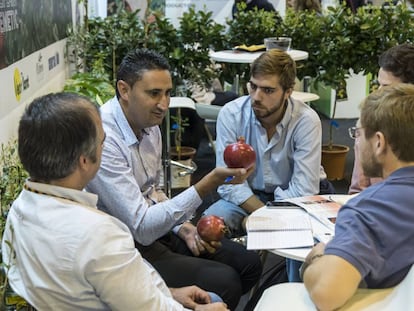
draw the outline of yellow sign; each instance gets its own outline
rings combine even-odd
[[[19,70],[16,68],[14,72],[14,83],[15,95],[18,102],[20,101],[22,92],[23,91],[23,87],[22,78]]]

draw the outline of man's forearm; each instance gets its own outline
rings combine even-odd
[[[262,207],[265,205],[261,200],[254,195],[251,196],[244,202],[239,206],[242,208],[249,214]]]
[[[359,272],[350,264],[343,259],[332,255],[314,256],[314,258],[304,272],[304,284],[307,289],[312,300],[320,311],[333,310],[342,306],[355,292],[361,279]]]

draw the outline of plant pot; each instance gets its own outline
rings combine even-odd
[[[177,151],[177,147],[173,146],[172,145],[170,152],[171,159],[176,160],[178,161],[183,160],[193,159],[195,155],[197,150],[195,148],[186,146],[181,146],[180,148],[180,152]]]
[[[342,180],[344,177],[345,168],[346,160],[346,156],[349,151],[349,147],[344,145],[334,145],[329,149],[328,145],[322,145],[322,165],[324,168],[327,175],[327,180]]]
[[[184,176],[180,176],[180,172],[186,171],[184,169],[173,165],[169,168],[171,169],[171,189],[183,188],[187,188],[191,186],[191,173]],[[192,166],[192,160],[196,153],[196,149],[191,147],[182,146],[180,152],[179,156],[176,150],[173,146],[170,152],[171,156],[171,159],[181,163],[187,166]]]

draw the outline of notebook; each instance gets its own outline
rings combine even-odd
[[[247,230],[247,249],[253,250],[266,249],[290,248],[309,247],[314,244],[311,222],[308,214],[302,210],[296,209],[277,209],[263,208],[253,213],[248,218],[246,226]]]

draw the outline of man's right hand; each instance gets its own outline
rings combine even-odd
[[[215,302],[217,303],[203,304],[196,305],[195,309],[193,310],[198,311],[229,311],[226,304],[221,302]]]
[[[227,305],[221,302],[211,303],[211,299],[208,293],[196,286],[186,286],[188,287],[174,288],[170,288],[171,293],[174,299],[184,306],[186,308],[192,309],[198,311],[228,311]]]

